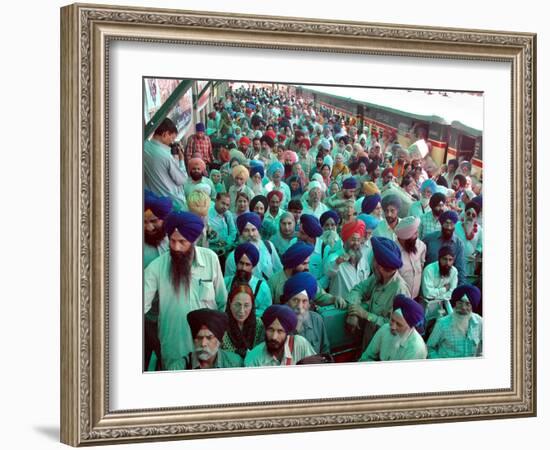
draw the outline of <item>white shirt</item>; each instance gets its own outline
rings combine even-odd
[[[339,252],[336,254],[331,254],[326,265],[327,272],[330,279],[330,284],[329,293],[343,298],[347,298],[351,290],[360,282],[368,278],[371,272],[366,254],[364,254],[358,262],[356,267],[347,261],[343,262],[340,265],[336,264],[336,259],[344,254],[344,252]]]
[[[184,370],[183,358],[194,349],[190,328],[187,321],[187,314],[191,311],[202,308],[216,309],[224,312],[227,299],[227,293],[218,257],[212,250],[195,246],[195,256],[191,269],[191,279],[189,289],[182,287],[176,292],[173,285],[171,275],[171,256],[169,252],[164,253],[150,263],[144,273],[144,313],[148,312],[157,292],[159,300],[159,337],[161,346],[163,365],[166,370]]]
[[[442,278],[439,268],[439,261],[435,261],[426,266],[423,272],[422,279],[422,293],[425,304],[425,314],[426,320],[443,316],[445,311],[450,312],[452,309],[449,302],[453,291],[457,286],[458,282],[458,272],[456,268],[452,266],[448,276]],[[448,284],[449,290],[444,286]]]

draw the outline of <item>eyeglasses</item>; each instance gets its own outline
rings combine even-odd
[[[476,212],[472,210],[469,210],[465,212],[466,216],[475,218],[476,216],[477,218],[477,214]]]

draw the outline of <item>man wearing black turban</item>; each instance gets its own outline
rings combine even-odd
[[[289,306],[277,304],[269,307],[263,314],[262,319],[265,330],[265,341],[259,344],[246,354],[245,363],[245,367],[268,366],[294,365],[299,361],[306,357],[311,356],[316,354],[311,345],[303,336],[291,334],[296,330],[298,319],[296,314]]]
[[[163,254],[151,262],[144,272],[144,311],[146,315],[150,311],[153,300],[158,296],[159,302],[159,326],[158,333],[161,346],[163,370],[184,370],[183,358],[193,350],[193,342],[190,329],[186,319],[189,312],[197,309],[206,308],[223,311],[226,303],[227,292],[218,258],[212,250],[194,246],[205,225],[200,217],[190,212],[172,212],[165,218],[164,225],[169,241],[170,251]]]
[[[228,328],[228,318],[226,313],[206,308],[202,308],[188,313],[187,318],[190,327],[194,345],[194,350],[187,355],[184,359],[184,365],[186,369],[203,369],[218,368],[243,367],[243,360],[238,354],[220,349],[220,344],[224,335]]]

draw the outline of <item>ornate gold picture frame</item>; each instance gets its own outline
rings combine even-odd
[[[534,416],[536,412],[536,225],[536,36],[532,34],[459,29],[450,29],[245,15],[147,9],[76,4],[61,9],[61,238],[61,441],[74,446],[168,439],[184,439],[253,434],[308,431],[389,425]],[[109,367],[109,251],[109,189],[111,181],[109,173],[109,96],[110,45],[118,41],[214,46],[357,55],[375,55],[453,60],[505,62],[511,66],[511,146],[507,154],[511,159],[511,277],[509,281],[511,294],[510,386],[506,388],[343,398],[334,398],[148,409],[114,410],[110,404]]]

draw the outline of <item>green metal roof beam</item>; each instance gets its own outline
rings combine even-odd
[[[207,90],[212,86],[213,86],[213,82],[209,80],[201,92],[194,98],[193,105],[193,109],[194,111],[200,99]]]
[[[193,80],[183,80],[176,88],[169,97],[159,109],[145,127],[144,132],[144,140],[148,138],[155,130],[166,117],[168,114],[186,92],[192,86]]]

